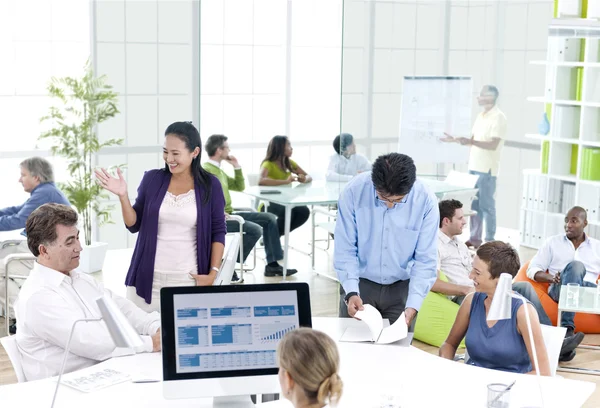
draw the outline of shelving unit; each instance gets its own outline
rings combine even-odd
[[[545,89],[542,96],[529,97],[528,101],[542,104],[540,111],[546,110],[550,123],[549,135],[527,134],[527,138],[541,141],[542,151],[539,169],[524,171],[520,229],[522,245],[533,248],[539,248],[546,238],[564,231],[564,215],[574,204],[585,208],[588,213],[588,235],[600,239],[600,20],[584,18],[555,18],[549,25],[549,31],[547,60],[530,62],[535,65],[546,65]],[[585,14],[588,8],[586,3],[581,9]],[[555,9],[560,10],[560,2]]]

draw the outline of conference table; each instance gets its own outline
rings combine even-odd
[[[243,193],[258,202],[276,203],[285,207],[284,241],[284,251],[283,274],[285,280],[288,264],[288,254],[291,217],[291,212],[294,207],[303,206],[324,206],[337,204],[340,195],[347,183],[343,182],[329,182],[322,180],[315,180],[309,183],[301,183],[295,182],[287,185],[277,186],[253,186],[245,189]],[[472,191],[474,195],[478,189],[456,186],[443,181],[424,177],[420,179],[440,200],[445,194]]]
[[[418,407],[486,407],[487,385],[491,383],[515,384],[510,393],[511,407],[541,407],[536,376],[510,373],[480,368],[444,359],[410,346],[346,343],[338,341],[346,329],[363,323],[353,319],[313,317],[313,327],[327,333],[337,342],[341,358],[340,375],[344,383],[344,393],[338,407],[366,408],[379,407],[379,402],[391,398],[403,408]],[[151,383],[125,382],[89,393],[80,392],[67,386],[61,386],[55,406],[60,408],[103,407],[184,407],[207,408],[212,406],[212,398],[165,400],[162,395],[162,362],[160,353],[147,353],[110,359],[98,364],[96,368],[109,368],[130,374],[132,379],[141,378],[159,380]],[[56,384],[55,378],[0,386],[0,406],[5,407],[41,407],[50,405]],[[565,379],[557,377],[541,377],[545,407],[578,407],[584,404],[596,388],[594,383]],[[284,402],[258,404],[265,407],[284,407],[289,406]]]

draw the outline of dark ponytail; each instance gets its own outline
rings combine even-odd
[[[201,139],[198,131],[191,122],[174,122],[165,129],[165,137],[168,135],[173,135],[177,137],[185,143],[188,150],[191,152],[198,146],[200,153],[192,160],[191,169],[194,180],[199,186],[203,188],[204,193],[202,199],[202,203],[205,204],[209,202],[211,198],[212,186],[210,175],[201,165],[201,158],[202,148]],[[165,162],[165,171],[170,172],[169,166]]]

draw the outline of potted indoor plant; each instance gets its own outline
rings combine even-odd
[[[101,148],[122,144],[123,139],[112,139],[101,142],[97,136],[97,125],[119,114],[117,103],[117,95],[108,84],[105,76],[95,77],[91,63],[87,60],[82,77],[52,78],[47,88],[49,94],[54,102],[47,115],[41,118],[41,122],[48,124],[48,129],[40,135],[39,139],[50,139],[52,154],[67,158],[68,169],[72,177],[68,182],[58,185],[80,215],[80,228],[85,239],[81,256],[79,270],[89,273],[101,270],[108,244],[92,241],[92,222],[94,216],[98,226],[112,222],[110,216],[111,206],[102,204],[102,200],[107,200],[108,196],[93,178],[93,157]]]

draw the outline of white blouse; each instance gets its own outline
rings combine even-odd
[[[176,196],[171,193],[167,192],[159,210],[157,244],[154,271],[161,273],[191,273],[196,274],[198,270],[197,259],[197,210],[195,192],[194,188],[186,193]]]

